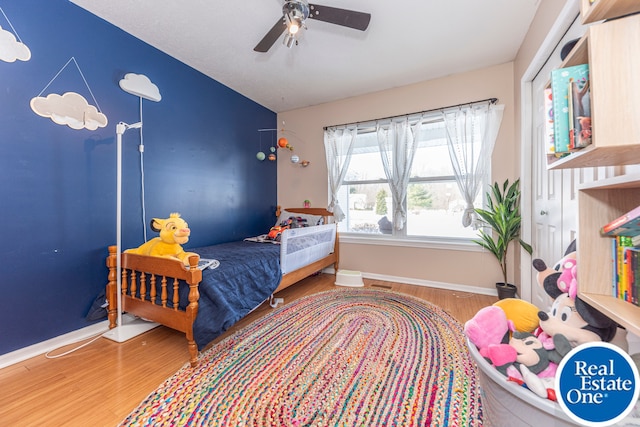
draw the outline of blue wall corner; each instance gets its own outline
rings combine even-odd
[[[260,142],[258,129],[277,128],[275,113],[65,0],[22,0],[1,6],[32,55],[30,61],[0,62],[0,198],[3,208],[5,235],[0,250],[3,303],[0,312],[0,355],[90,325],[84,316],[107,280],[105,261],[108,246],[116,243],[116,124],[120,121],[131,123],[139,121],[140,99],[121,90],[117,82],[128,72],[143,74],[159,87],[163,99],[157,103],[146,100],[142,102],[146,223],[142,222],[140,132],[132,129],[123,134],[123,248],[141,245],[145,226],[149,239],[157,235],[147,227],[152,217],[165,217],[177,211],[187,220],[193,234],[186,248],[241,239],[266,232],[273,225],[276,200],[276,163],[256,160]],[[41,94],[77,92],[93,104],[92,94],[110,123],[94,131],[71,129],[34,114],[29,105],[30,99]],[[43,90],[71,57],[75,59],[92,92],[88,90],[76,66],[72,62]],[[0,21],[0,27],[11,30],[8,23]]]

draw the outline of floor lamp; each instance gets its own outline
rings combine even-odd
[[[116,263],[117,303],[117,326],[104,334],[102,336],[117,342],[123,342],[158,326],[158,324],[127,315],[125,320],[122,311],[122,271],[121,258],[122,250],[121,241],[122,234],[121,230],[122,198],[122,135],[129,129],[138,129],[142,128],[142,122],[138,122],[130,125],[120,121],[116,126],[117,176],[117,186],[116,227],[117,231],[116,242],[116,254],[117,258]]]

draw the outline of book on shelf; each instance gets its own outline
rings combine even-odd
[[[545,154],[547,158],[551,157],[555,157],[554,128],[553,130],[554,123],[553,114],[552,88],[546,88],[544,91],[544,106],[545,142]]]
[[[600,233],[605,236],[625,236],[634,237],[640,235],[640,206],[639,206],[603,226]]]
[[[640,249],[634,248],[631,253],[631,270],[632,278],[631,276],[632,290],[631,303],[640,306],[640,297],[637,295],[640,291]]]
[[[616,236],[612,239],[612,297],[638,305],[638,293],[640,285],[640,275],[639,268],[640,248],[632,246],[631,238],[624,236]]]
[[[592,133],[591,128],[590,95],[590,84],[588,79],[581,79],[576,81],[574,78],[570,78],[568,86],[568,105],[569,111],[568,115],[569,123],[569,150],[571,151],[576,149],[583,148],[591,144],[591,137]]]
[[[552,93],[553,121],[555,153],[557,154],[570,152],[570,128],[569,124],[570,120],[569,109],[569,83],[572,81],[576,83],[579,91],[586,86],[589,79],[589,64],[582,64],[574,66],[552,70],[551,75],[551,89]],[[580,110],[580,105],[576,105],[576,109]],[[573,122],[573,117],[570,121]]]
[[[630,239],[625,236],[619,236],[616,238],[620,239],[619,260],[618,265],[619,274],[618,285],[619,287],[618,298],[625,301],[630,301],[630,294],[629,290],[630,286],[629,281],[628,254],[631,246]]]
[[[638,274],[638,258],[640,255],[640,248],[635,247],[631,247],[626,249],[627,261],[627,280],[629,291],[627,301],[632,303],[638,306],[638,292],[640,277]]]
[[[618,298],[618,242],[616,238],[611,239],[611,247],[612,275],[611,290],[612,290],[611,294],[614,298]]]
[[[622,284],[623,288],[621,299],[634,304],[638,306],[638,292],[640,276],[638,273],[638,259],[640,255],[640,248],[634,247],[627,247],[623,249],[624,258],[622,267],[623,271],[623,280]]]

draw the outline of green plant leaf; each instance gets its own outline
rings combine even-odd
[[[489,186],[489,190],[486,194],[486,209],[476,208],[475,211],[484,226],[492,229],[491,235],[482,229],[477,230],[480,238],[472,241],[491,252],[495,256],[499,263],[503,274],[504,282],[507,283],[507,258],[509,246],[513,241],[518,242],[530,255],[532,251],[531,246],[520,238],[521,225],[520,200],[519,178],[510,185],[508,179],[500,186],[497,182]]]

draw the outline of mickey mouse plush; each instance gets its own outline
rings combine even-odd
[[[554,299],[550,312],[539,311],[540,329],[549,337],[561,334],[568,340],[572,347],[588,342],[599,341],[611,341],[616,334],[618,326],[615,322],[590,306],[577,296],[576,259],[576,244],[575,239],[568,248],[563,258],[553,268],[549,268],[541,259],[534,259],[533,266],[538,271],[537,278],[538,282],[549,296]],[[545,335],[541,335],[541,339],[546,342]]]

